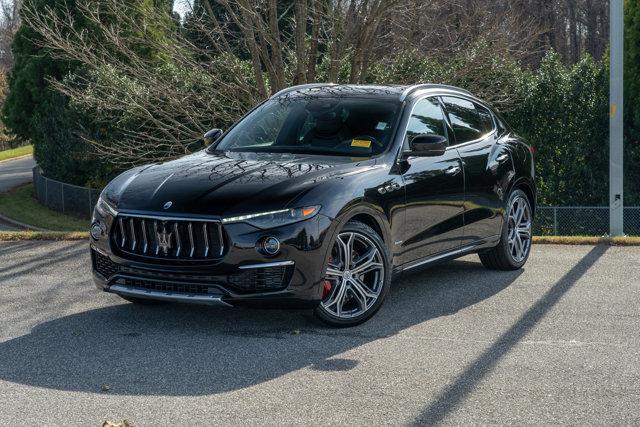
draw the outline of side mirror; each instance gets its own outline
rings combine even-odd
[[[214,143],[223,133],[224,132],[220,129],[214,128],[205,133],[203,138],[205,146],[208,146]]]
[[[443,155],[445,153],[447,146],[447,138],[443,136],[431,134],[422,134],[414,137],[410,142],[410,151],[403,153],[405,158],[410,157],[435,157]]]

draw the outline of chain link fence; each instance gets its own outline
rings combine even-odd
[[[534,224],[534,235],[543,235],[547,236],[560,235],[572,235],[603,236],[609,233],[609,207],[595,207],[581,206],[577,207],[537,207]],[[640,207],[624,207],[624,231],[626,235],[640,235]]]

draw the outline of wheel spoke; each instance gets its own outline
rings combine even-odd
[[[522,258],[523,246],[522,241],[519,234],[516,234],[515,241],[516,239],[516,255],[518,259],[518,260]]]
[[[376,298],[377,294],[374,292],[364,283],[361,280],[353,278],[351,281],[352,288],[356,289],[359,292],[364,296],[368,298]]]
[[[326,275],[329,278],[341,278],[344,276],[344,272],[338,269],[334,268],[330,266],[330,267],[327,268]]]
[[[353,260],[353,264],[351,270],[354,271],[356,270],[364,264],[373,261],[376,256],[378,252],[376,248],[375,247],[371,247],[365,254],[359,256],[357,259]]]
[[[351,294],[355,299],[358,303],[359,306],[362,311],[366,311],[368,309],[368,305],[366,297],[354,287],[353,286],[349,288]]]
[[[330,310],[335,312],[339,316],[341,312],[347,287],[346,281],[340,280],[334,287],[333,291],[326,302],[323,302],[323,304],[328,310],[331,307],[335,306],[335,310]]]
[[[357,269],[352,270],[353,274],[363,275],[370,272],[375,271],[381,270],[384,267],[382,263],[375,262],[371,262],[364,265],[362,266]]]
[[[346,270],[350,269],[352,262],[353,243],[354,239],[354,233],[348,233],[345,235],[339,235],[337,240],[340,246],[341,250],[343,254],[343,261]],[[345,236],[347,240],[345,242],[344,238]]]
[[[523,204],[518,200],[518,205],[515,217],[516,217],[516,219],[515,223],[518,224],[522,221],[522,216],[523,218],[525,208]]]

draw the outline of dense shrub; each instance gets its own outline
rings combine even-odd
[[[624,59],[625,73],[625,91],[624,95],[625,111],[625,203],[630,204],[640,205],[640,2],[626,0],[625,5],[625,55]]]
[[[518,90],[522,101],[509,111],[504,111],[507,119],[517,132],[528,140],[536,150],[537,180],[540,204],[549,205],[606,205],[608,200],[608,73],[603,64],[587,57],[574,65],[565,65],[558,54],[549,53],[543,61],[540,69],[533,73],[524,71]]]

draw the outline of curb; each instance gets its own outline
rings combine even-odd
[[[30,230],[42,232],[50,232],[53,230],[50,230],[30,225],[17,221],[0,214],[0,220],[14,226],[22,228],[28,230]]]
[[[32,157],[34,155],[32,154],[28,154],[26,155],[20,156],[2,160],[0,160],[0,164],[7,163],[5,162],[10,162],[16,160],[24,159],[28,157]]]

